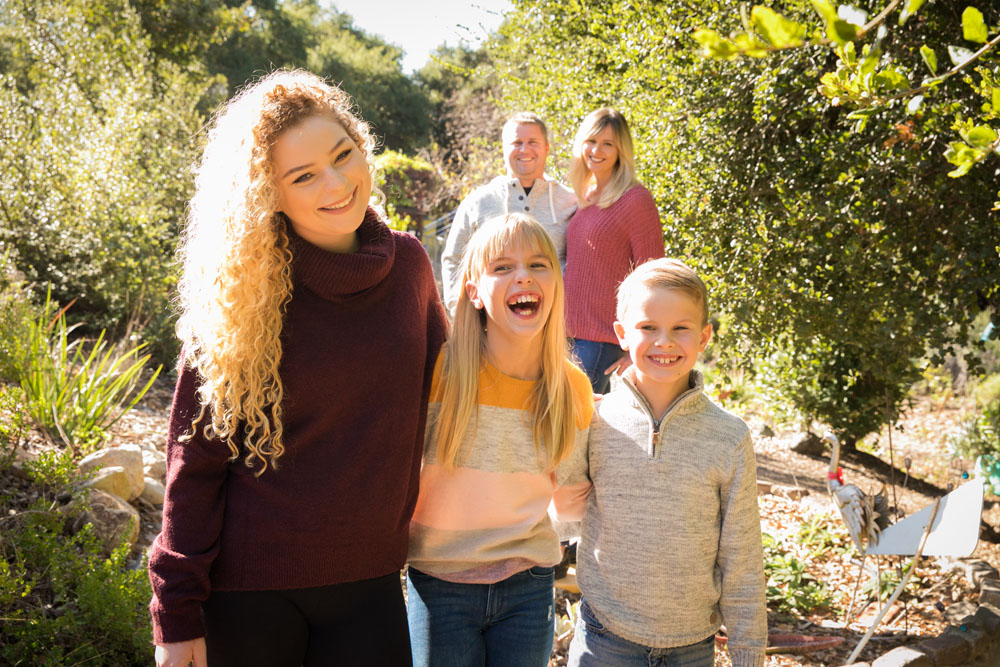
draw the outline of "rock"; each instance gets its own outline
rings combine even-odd
[[[978,587],[984,579],[998,579],[998,570],[986,561],[979,559],[972,559],[965,562],[965,574],[967,581],[975,587]]]
[[[949,627],[940,636],[923,641],[918,644],[918,648],[930,657],[936,667],[941,667],[967,664],[972,654],[972,647],[957,628]]]
[[[142,453],[144,476],[152,479],[164,480],[166,475],[166,457],[162,452],[155,450],[144,449]]]
[[[138,538],[140,527],[140,517],[137,510],[119,497],[98,489],[90,488],[87,502],[90,507],[82,514],[78,524],[81,526],[86,523],[92,524],[96,533],[101,540],[108,554],[125,540],[130,546],[134,546]]]
[[[960,601],[953,604],[946,608],[945,612],[945,616],[950,624],[957,625],[966,617],[975,613],[978,606],[968,601]]]
[[[1000,608],[1000,580],[992,579],[982,579],[980,586],[980,604],[987,603],[995,607]]]
[[[131,499],[130,496],[132,492],[132,483],[124,467],[120,466],[108,466],[100,469],[91,480],[87,482],[86,486],[92,488],[101,490],[127,500]]]
[[[819,437],[812,433],[806,433],[800,441],[792,447],[792,451],[802,454],[814,456],[823,456],[826,452],[826,445]]]
[[[81,473],[86,473],[91,471],[114,466],[121,466],[125,471],[130,483],[130,490],[128,494],[122,497],[129,501],[139,497],[144,487],[143,460],[142,451],[137,445],[124,445],[100,450],[82,459],[77,467]]]
[[[974,615],[976,626],[985,632],[987,636],[995,638],[1000,637],[1000,615],[984,606],[979,606]]]
[[[160,506],[163,504],[165,491],[164,485],[158,480],[146,476],[144,489],[140,497],[144,500],[155,506]]]
[[[764,438],[773,438],[775,435],[775,433],[771,427],[767,424],[763,424],[760,428],[758,432],[759,437]]]
[[[878,658],[873,662],[871,667],[933,667],[934,664],[929,656],[922,652],[908,647],[898,647]]]
[[[764,481],[758,480],[757,483],[757,491],[758,495],[767,495],[772,493],[772,484]]]

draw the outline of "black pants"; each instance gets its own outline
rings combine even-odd
[[[325,667],[329,666],[346,667],[407,667],[412,664],[405,606],[398,572],[378,578],[321,587],[279,591],[213,592],[203,606],[205,616],[208,663],[211,667]]]

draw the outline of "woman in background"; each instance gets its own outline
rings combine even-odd
[[[573,342],[573,351],[591,382],[595,393],[602,394],[608,391],[610,372],[627,364],[628,355],[622,355],[613,327],[615,319],[615,296],[618,285],[632,269],[650,259],[664,256],[662,229],[659,214],[651,194],[636,179],[632,138],[625,117],[615,109],[603,108],[586,115],[576,135],[568,177],[578,197],[580,207],[568,225],[565,281],[567,316],[567,331]]]

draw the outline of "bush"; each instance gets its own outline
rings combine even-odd
[[[0,549],[0,614],[5,620],[0,626],[0,663],[42,665],[94,664],[98,665],[146,665],[152,662],[152,636],[147,607],[151,592],[144,568],[133,570],[127,567],[128,545],[122,545],[106,558],[101,554],[102,546],[89,525],[74,535],[66,536],[63,517],[36,507],[18,517],[13,529],[6,527]]]
[[[109,345],[103,330],[96,340],[89,344],[83,339],[69,340],[74,327],[67,326],[64,308],[56,314],[49,295],[37,318],[29,324],[28,330],[18,341],[15,370],[30,414],[36,423],[52,442],[62,441],[76,453],[97,448],[106,437],[108,429],[139,402],[160,372],[162,365],[155,370],[147,382],[140,389],[138,383],[150,355],[138,356],[145,344],[123,350]]]
[[[0,381],[7,380],[13,381],[16,377],[15,350],[21,337],[37,314],[37,307],[22,274],[17,270],[15,261],[16,253],[13,248],[8,246],[0,254]]]

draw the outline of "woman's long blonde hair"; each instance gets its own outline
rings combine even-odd
[[[571,366],[564,322],[564,290],[557,254],[549,236],[538,222],[524,213],[514,213],[485,222],[472,236],[465,252],[462,265],[461,293],[457,304],[451,337],[444,355],[441,382],[443,388],[440,411],[436,424],[436,461],[451,470],[455,466],[464,436],[471,420],[477,418],[479,373],[486,363],[486,313],[473,305],[463,285],[470,281],[478,281],[488,265],[510,247],[519,244],[539,250],[548,258],[556,275],[551,311],[542,331],[541,377],[536,381],[526,409],[532,414],[532,427],[536,450],[545,457],[547,467],[552,468],[569,455],[574,447],[576,422],[583,409],[572,387],[570,375]]]
[[[597,204],[598,208],[604,209],[614,203],[629,189],[638,182],[635,169],[633,144],[629,127],[625,118],[619,111],[605,107],[592,112],[584,118],[575,136],[568,178],[576,194],[581,208],[591,205],[585,197],[593,181],[593,174],[584,161],[582,153],[584,142],[600,133],[606,127],[612,127],[613,139],[618,155],[612,178],[604,188]]]
[[[366,156],[374,178],[373,155],[375,144],[367,124],[355,114],[353,101],[344,91],[305,71],[278,70],[242,90],[216,113],[209,128],[207,144],[196,171],[196,188],[178,251],[183,271],[178,285],[180,314],[177,330],[185,349],[184,362],[200,374],[198,397],[201,409],[191,425],[193,430],[203,421],[204,436],[226,442],[235,461],[243,447],[247,467],[259,466],[258,475],[278,462],[284,451],[282,413],[283,384],[278,372],[282,358],[281,335],[284,312],[292,296],[291,253],[284,214],[276,212],[278,199],[271,150],[282,132],[315,115],[332,115]]]

